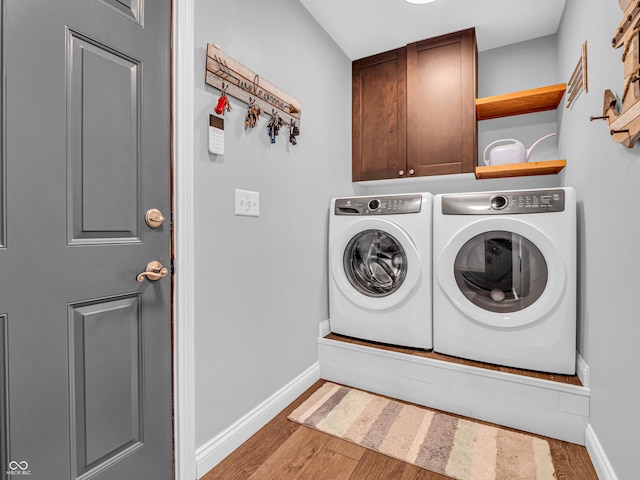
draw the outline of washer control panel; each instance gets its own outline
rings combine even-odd
[[[408,195],[392,195],[365,197],[357,197],[336,199],[334,215],[390,215],[412,213],[420,213],[422,204],[422,195],[418,194],[410,194]]]
[[[442,195],[442,215],[486,215],[521,214],[560,212],[565,210],[565,191],[561,189],[547,189],[543,190],[528,190],[504,192],[491,192]]]

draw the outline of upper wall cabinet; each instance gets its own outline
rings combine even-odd
[[[407,106],[407,48],[402,48],[354,61],[352,65],[352,138],[353,152],[352,175],[354,181],[394,178],[404,175],[406,170]]]
[[[352,126],[353,154],[353,181],[358,181],[472,172],[475,166],[477,147],[477,131],[475,115],[475,104],[477,88],[477,51],[474,28],[407,45],[403,48],[353,61],[353,122]]]

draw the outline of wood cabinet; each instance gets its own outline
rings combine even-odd
[[[410,44],[402,48],[354,61],[353,66],[353,111],[352,137],[353,143],[353,181],[357,181],[472,172],[476,163],[477,137],[475,106],[477,86],[477,51],[474,29],[462,31]]]
[[[407,81],[406,48],[402,48],[354,61],[352,65],[352,138],[353,152],[352,175],[354,181],[393,178],[403,175],[406,169]]]

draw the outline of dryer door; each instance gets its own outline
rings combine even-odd
[[[408,234],[396,224],[384,219],[372,218],[358,221],[346,228],[333,244],[330,253],[333,278],[342,293],[352,302],[367,309],[378,310],[391,308],[403,302],[412,293],[420,278],[420,254]]]
[[[531,225],[518,220],[501,218],[481,220],[460,231],[445,248],[439,258],[437,266],[440,286],[455,305],[471,319],[496,327],[517,327],[541,320],[560,300],[565,289],[567,276],[565,262],[549,238]]]

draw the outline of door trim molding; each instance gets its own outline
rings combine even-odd
[[[173,313],[173,323],[174,343],[173,348],[174,382],[173,390],[174,406],[174,479],[179,480],[192,480],[196,478],[195,435],[195,351],[194,278],[194,239],[193,156],[194,134],[193,130],[194,106],[194,0],[178,1],[172,1],[173,24],[172,39],[174,55],[172,61],[173,160],[174,184],[173,212],[174,222],[175,279]]]
[[[8,397],[7,398],[8,388],[7,368],[8,362],[7,319],[7,314],[0,314],[0,352],[3,352],[0,355],[0,417],[5,427],[4,431],[0,429],[0,472],[6,471],[8,467],[9,445],[8,446],[9,434]]]

